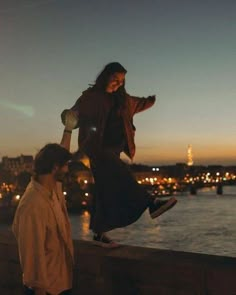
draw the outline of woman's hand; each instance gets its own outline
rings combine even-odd
[[[61,119],[63,124],[65,125],[65,129],[69,131],[72,131],[78,124],[78,119],[75,112],[71,110],[64,110],[61,115]]]

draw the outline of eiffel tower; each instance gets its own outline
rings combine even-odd
[[[192,166],[193,164],[193,156],[192,149],[192,145],[189,144],[187,150],[187,164],[188,166]]]

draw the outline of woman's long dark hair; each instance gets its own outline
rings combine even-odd
[[[94,87],[102,91],[105,91],[111,76],[116,73],[122,73],[126,74],[128,72],[127,71],[120,63],[116,62],[112,62],[112,63],[107,64],[97,77],[95,83]],[[114,95],[116,97],[117,107],[120,108],[125,105],[124,104],[126,95],[125,85],[125,81],[124,80],[124,84],[118,88],[118,90],[111,95]]]

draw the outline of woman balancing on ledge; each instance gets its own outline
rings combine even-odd
[[[85,154],[89,158],[91,168],[95,183],[94,205],[91,213],[90,228],[94,233],[93,239],[95,244],[105,247],[116,247],[119,245],[111,240],[106,233],[113,229],[127,226],[135,222],[148,207],[151,218],[156,218],[176,204],[177,200],[173,197],[167,200],[153,199],[145,189],[137,183],[129,168],[119,157],[122,151],[132,160],[135,153],[135,146],[134,142],[135,128],[133,124],[133,117],[134,115],[151,107],[155,101],[155,96],[149,96],[146,98],[135,97],[128,94],[125,89],[125,76],[127,72],[125,68],[116,61],[107,65],[98,76],[93,86],[84,91],[71,109],[78,119],[79,135],[78,139],[79,149],[79,153]],[[65,115],[68,110],[64,110],[61,115],[63,124]]]

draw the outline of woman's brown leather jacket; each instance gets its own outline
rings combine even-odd
[[[75,104],[71,109],[76,112],[78,117],[79,137],[78,136],[79,149],[86,154],[90,159],[97,157],[102,150],[103,137],[105,126],[111,107],[111,101],[110,96],[111,94],[97,90],[93,88],[87,88],[78,99]],[[135,152],[135,144],[134,140],[135,132],[135,127],[133,124],[133,116],[137,113],[145,110],[151,107],[155,101],[155,96],[150,96],[146,98],[142,97],[136,97],[126,94],[126,99],[121,111],[121,115],[123,118],[127,144],[123,152],[131,159],[133,159]]]

